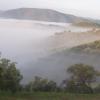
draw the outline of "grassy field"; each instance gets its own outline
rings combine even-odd
[[[6,94],[2,93],[0,95],[0,100],[100,100],[100,94],[74,94],[60,93],[22,93],[12,94],[14,95],[10,94]]]

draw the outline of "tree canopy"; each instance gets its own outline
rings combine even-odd
[[[97,77],[100,76],[100,72],[94,69],[94,67],[89,65],[81,64],[77,64],[70,66],[67,70],[67,71],[70,75],[70,78],[67,83],[67,87],[70,87],[70,89],[74,89],[75,91],[84,92],[88,92],[86,91],[91,92],[92,92],[92,90],[91,83],[95,82]]]
[[[55,83],[54,81],[43,78],[36,76],[35,76],[33,81],[32,81],[27,85],[27,89],[30,91],[56,91],[57,87],[56,81]]]
[[[14,92],[17,90],[20,85],[20,82],[22,78],[22,74],[21,76],[20,72],[16,67],[16,63],[14,62],[12,62],[8,59],[4,58],[0,58],[0,90],[8,90]]]

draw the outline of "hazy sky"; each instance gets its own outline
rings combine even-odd
[[[58,10],[66,13],[70,13],[75,15],[89,17],[96,18],[100,19],[100,0],[0,0],[0,8],[1,10],[5,10],[15,8],[27,7],[38,8],[46,8]]]

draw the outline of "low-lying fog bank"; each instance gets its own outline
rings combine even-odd
[[[26,82],[29,78],[30,80],[29,76],[32,75],[32,77],[35,75],[40,75],[45,72],[48,76],[52,74],[53,75],[52,73],[55,73],[55,71],[57,68],[57,66],[52,65],[54,66],[52,70],[50,72],[50,65],[49,65],[44,62],[43,62],[45,66],[37,66],[37,64],[36,64],[38,61],[39,60],[50,54],[51,54],[51,50],[55,50],[56,45],[57,46],[62,48],[62,46],[65,46],[66,49],[66,45],[63,44],[72,45],[69,43],[73,42],[75,44],[80,43],[75,41],[80,38],[80,41],[83,37],[84,38],[86,37],[82,35],[76,35],[76,33],[80,33],[82,34],[90,30],[90,27],[89,29],[87,28],[73,27],[72,28],[71,23],[63,23],[47,22],[33,21],[23,20],[5,19],[0,19],[0,51],[2,52],[2,56],[10,59],[17,62],[18,63],[18,67],[21,71],[24,76],[24,81]],[[93,38],[96,39],[100,37],[93,35],[92,38],[90,34],[85,38],[89,39],[87,37],[92,40]],[[57,75],[51,77],[58,77],[58,73]],[[56,62],[56,57],[54,60],[55,64]],[[67,35],[62,35],[65,33],[67,33]],[[59,66],[62,68],[59,68],[63,70],[62,67],[63,66]],[[49,38],[53,37],[53,40],[51,39]],[[63,38],[61,37],[65,37],[65,39]],[[66,37],[68,38],[66,41]],[[49,70],[45,70],[45,68],[47,69]],[[49,39],[51,40],[49,41],[48,41]],[[32,70],[29,69],[33,68],[32,69]],[[60,55],[59,58],[60,60]],[[79,38],[76,38],[77,37]]]
[[[0,51],[2,52],[3,56],[13,59],[19,63],[19,64],[23,62],[24,63],[32,61],[32,60],[37,58],[38,56],[42,55],[41,52],[43,53],[45,49],[44,45],[45,41],[46,38],[50,36],[54,35],[55,32],[60,32],[64,31],[67,25],[68,24],[62,23],[49,23],[36,21],[20,20],[4,19],[0,19]],[[23,66],[22,64],[21,67]]]

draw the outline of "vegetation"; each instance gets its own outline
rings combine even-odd
[[[0,58],[0,90],[3,91],[10,91],[14,93],[15,92],[19,89],[20,85],[20,82],[22,78],[22,75],[21,75],[19,70],[17,69],[16,68],[16,63],[12,62],[9,60],[4,58]]]
[[[100,76],[100,72],[95,70],[94,67],[88,65],[82,64],[76,64],[71,66],[67,69],[67,73],[68,72],[70,76],[69,79],[63,80],[62,85],[58,86],[57,86],[56,82],[46,79],[39,77],[36,76],[33,81],[32,81],[24,87],[24,90],[30,92],[60,92],[75,93],[79,93],[83,94],[90,93],[97,93],[97,92],[99,93],[100,92],[98,86],[94,89],[92,85],[92,84],[96,82],[97,78]]]
[[[26,86],[26,90],[29,91],[35,91],[35,92],[39,91],[43,91],[47,92],[50,91],[48,92],[52,91],[53,92],[57,90],[57,86],[56,82],[50,80],[50,82],[48,79],[44,79],[40,77],[36,76],[33,81],[32,81],[27,85]]]
[[[100,98],[100,84],[99,84],[94,88],[92,85],[92,83],[96,82],[98,77],[100,76],[100,72],[94,69],[94,67],[89,65],[81,64],[76,64],[71,66],[67,69],[67,73],[69,73],[69,78],[65,80],[63,80],[62,85],[59,85],[58,87],[57,83],[51,80],[45,79],[37,76],[33,78],[35,79],[33,80],[26,85],[21,85],[20,82],[22,78],[22,76],[20,72],[16,67],[16,63],[12,62],[9,60],[5,58],[0,58],[0,100],[99,100]]]
[[[85,20],[83,21],[77,22],[73,24],[73,25],[81,27],[94,27],[97,28],[95,27],[99,28],[100,26],[100,24],[98,23],[87,20]]]
[[[94,41],[94,42],[87,44],[78,46],[71,49],[72,50],[77,52],[81,52],[92,53],[100,53],[100,41]]]
[[[75,94],[61,93],[56,93],[52,92],[54,93],[48,92],[43,93],[45,92],[35,92],[33,93],[17,93],[13,95],[11,94],[1,94],[0,96],[0,100],[100,100],[100,94]]]
[[[95,70],[94,67],[88,65],[80,64],[76,64],[72,66],[67,69],[67,72],[70,73],[70,77],[68,81],[67,79],[66,86],[66,88],[68,92],[81,93],[93,93],[93,89],[92,88],[91,83],[95,82],[98,76],[100,76],[100,72]]]

